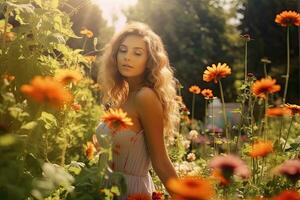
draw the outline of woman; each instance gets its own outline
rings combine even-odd
[[[136,193],[142,193],[146,194],[150,197],[155,189],[150,175],[149,174],[150,163],[160,179],[165,186],[169,178],[177,177],[176,173],[167,153],[164,141],[164,136],[173,133],[179,118],[178,110],[178,106],[175,100],[176,94],[176,85],[172,70],[169,64],[169,60],[160,37],[156,34],[146,25],[142,23],[135,22],[126,25],[120,32],[115,35],[105,48],[99,75],[99,82],[101,85],[103,93],[103,103],[113,108],[120,108],[125,111],[132,120],[133,124],[128,130],[124,130],[119,134],[114,134],[113,139],[113,167],[115,171],[119,171],[123,173],[127,183],[128,190],[127,194],[120,197],[120,199],[125,199],[129,196]],[[97,129],[97,134],[106,130],[107,132],[107,126],[100,124]]]

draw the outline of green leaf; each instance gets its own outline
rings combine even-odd
[[[59,1],[57,0],[51,0],[50,5],[51,8],[57,8],[59,4]]]
[[[118,187],[114,186],[112,186],[111,191],[112,193],[118,195],[119,196],[120,195],[120,191],[119,191]]]
[[[98,43],[98,38],[96,36],[93,41],[94,50],[95,48],[96,50],[96,47]]]
[[[47,129],[51,129],[53,127],[57,127],[57,121],[54,115],[51,114],[46,112],[42,112],[41,117],[38,119],[44,122],[45,124],[44,128],[45,127]]]
[[[15,143],[15,141],[16,141],[14,136],[8,134],[6,135],[0,136],[0,146],[9,146]]]
[[[37,5],[41,7],[42,7],[42,1],[40,0],[34,0]]]
[[[25,124],[21,126],[21,129],[26,130],[32,130],[33,129],[37,126],[37,122],[36,121],[32,121],[30,122]]]
[[[14,118],[19,120],[23,120],[24,118],[29,116],[29,114],[28,113],[23,111],[21,108],[17,107],[9,107],[8,110],[10,115]]]
[[[15,4],[10,2],[6,2],[7,6],[8,6],[8,10],[9,12],[16,9],[17,10],[22,11],[20,12],[32,13],[34,12],[34,8],[32,4],[31,3],[25,4]]]

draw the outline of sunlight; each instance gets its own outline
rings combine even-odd
[[[125,24],[127,20],[124,14],[123,15],[123,10],[135,5],[136,4],[138,0],[92,0],[92,2],[93,2],[99,6],[103,13],[103,17],[107,20],[108,24],[109,25],[114,26],[116,30],[118,30]]]

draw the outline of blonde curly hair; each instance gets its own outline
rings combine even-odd
[[[105,47],[101,62],[100,69],[99,67],[98,81],[101,85],[102,91],[102,101],[105,105],[109,105],[116,108],[126,101],[129,90],[128,84],[125,79],[118,70],[117,65],[117,55],[120,44],[124,41],[127,36],[132,35],[140,36],[144,39],[149,55],[146,65],[144,85],[154,90],[162,105],[163,109],[164,133],[167,135],[173,134],[178,126],[179,119],[178,104],[176,100],[176,81],[172,67],[170,65],[167,53],[160,37],[151,30],[146,24],[138,22],[133,22],[127,24],[121,31],[115,34],[111,40]]]

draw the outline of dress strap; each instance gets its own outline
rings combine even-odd
[[[143,128],[142,130],[141,130],[135,134],[137,134],[137,135],[142,133],[144,130]]]

